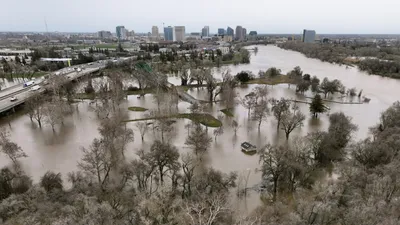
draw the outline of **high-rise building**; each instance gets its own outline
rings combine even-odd
[[[242,26],[237,26],[236,29],[236,35],[235,39],[238,40],[243,40],[244,38],[243,34],[243,30]]]
[[[173,37],[174,37],[173,33],[174,33],[173,27],[169,26],[167,27],[165,27],[164,30],[164,37],[165,41],[173,41]]]
[[[209,35],[209,26],[204,26],[204,28],[202,30],[202,36],[204,37],[208,37]]]
[[[304,43],[313,43],[315,42],[315,38],[316,34],[315,30],[308,30],[304,29],[303,31],[303,35],[302,39]]]
[[[152,29],[152,36],[156,38],[160,37],[159,36],[159,30],[157,26],[153,26]]]
[[[127,39],[126,38],[126,33],[127,31],[124,26],[117,26],[116,29],[116,34],[118,39],[121,40]]]
[[[219,28],[218,31],[218,35],[225,35],[225,29],[223,28]]]
[[[229,36],[232,36],[233,39],[234,35],[234,31],[231,27],[227,27],[227,32],[225,33]]]
[[[241,40],[245,40],[247,35],[247,29],[246,28],[242,28],[242,37],[243,39]]]
[[[178,42],[186,40],[185,39],[185,26],[175,26],[174,29],[174,41],[178,41]]]
[[[104,31],[98,31],[98,37],[101,39],[107,39],[112,37],[112,35],[110,31],[106,31],[102,30]]]

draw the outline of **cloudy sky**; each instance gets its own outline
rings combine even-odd
[[[154,24],[161,29],[164,22],[166,26],[182,25],[186,27],[186,32],[198,32],[205,25],[210,25],[210,32],[215,33],[219,27],[223,27],[241,25],[246,27],[248,31],[255,30],[261,33],[300,33],[302,29],[314,29],[319,33],[379,33],[400,34],[400,0],[336,0],[332,1],[314,0],[181,0],[46,0],[5,0],[1,2],[0,25],[0,31],[45,31],[44,17],[46,18],[49,31],[72,32],[94,32],[100,30],[108,30],[114,32],[117,25],[123,25],[127,28],[136,32],[149,32]]]

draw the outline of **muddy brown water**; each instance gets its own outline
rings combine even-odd
[[[360,128],[354,136],[355,139],[361,139],[368,136],[368,128],[378,122],[380,113],[400,98],[400,81],[366,74],[355,69],[331,64],[308,58],[296,52],[283,50],[273,46],[258,46],[258,55],[252,55],[251,63],[247,65],[229,66],[223,68],[229,68],[233,75],[243,70],[249,70],[256,74],[261,70],[265,70],[272,66],[279,68],[284,74],[299,65],[304,72],[321,78],[340,79],[347,88],[355,87],[359,90],[363,88],[363,95],[371,99],[369,104],[348,105],[329,103],[330,113],[342,111],[353,118],[353,122]],[[97,129],[99,122],[87,101],[74,105],[74,113],[66,118],[65,126],[57,127],[55,134],[47,124],[41,129],[31,122],[28,116],[18,116],[12,119],[10,132],[12,140],[19,144],[29,157],[20,160],[24,170],[37,182],[44,173],[49,170],[62,173],[65,179],[67,173],[77,169],[77,163],[82,156],[81,147],[88,147],[94,138],[99,136]],[[257,155],[251,156],[243,154],[240,150],[241,142],[248,141],[258,146],[262,146],[268,143],[276,143],[283,142],[285,138],[282,131],[276,131],[276,120],[271,115],[262,125],[259,133],[256,122],[247,120],[247,111],[239,103],[233,113],[240,126],[236,136],[230,126],[232,118],[223,117],[224,133],[213,142],[205,158],[206,164],[224,172],[236,171],[246,177],[249,172],[248,187],[259,184],[261,174],[254,171],[259,167]],[[319,130],[326,130],[329,124],[328,119],[329,113],[322,115],[317,119],[313,119],[309,113],[307,104],[298,103],[299,107],[307,116],[303,128],[293,131],[291,138],[307,134],[309,132]],[[189,121],[180,119],[175,122],[174,134],[169,137],[171,142],[183,153],[191,151],[184,144],[188,131],[183,127]],[[135,157],[135,151],[141,148],[148,149],[154,138],[151,132],[146,135],[144,144],[140,139],[140,135],[133,123],[126,125],[135,131],[135,141],[127,146],[126,157]],[[296,94],[293,86],[284,85],[269,86],[269,97],[278,98],[282,97],[307,101],[304,96]],[[252,191],[247,198],[239,199],[234,196],[232,204],[246,214],[260,204],[259,195]],[[147,108],[156,108],[155,104],[150,94],[144,98],[138,99],[134,96],[129,96],[127,100],[122,103],[121,107],[126,110],[128,106],[139,106]],[[193,89],[188,92],[198,99],[207,99],[207,93],[205,89]],[[215,104],[207,110],[216,117],[221,114],[220,110],[225,107],[219,104]],[[243,96],[250,92],[256,85],[249,85],[237,89],[238,95]],[[143,117],[143,112],[127,112],[130,119]],[[10,165],[10,160],[3,155],[0,155],[0,166]],[[179,102],[179,111],[188,112],[189,103]],[[171,76],[170,82],[179,84],[180,80]],[[220,69],[215,69],[215,77],[221,78]],[[212,136],[213,129],[209,127],[208,132]],[[311,97],[311,92],[305,94]],[[346,97],[343,101],[350,101]],[[355,97],[352,101],[359,101]]]

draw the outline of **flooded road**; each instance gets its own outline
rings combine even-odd
[[[250,65],[228,66],[233,75],[245,69],[251,71],[255,74],[260,70],[266,70],[270,67],[274,66],[286,73],[296,66],[300,66],[304,72],[320,78],[339,79],[348,88],[356,87],[358,91],[363,88],[363,95],[371,99],[369,104],[349,105],[327,103],[331,109],[330,113],[342,111],[353,118],[353,122],[357,124],[359,129],[355,136],[357,140],[368,136],[368,128],[378,122],[380,113],[388,107],[395,101],[400,99],[400,81],[382,77],[368,75],[353,68],[348,69],[313,59],[309,59],[299,53],[283,50],[273,46],[258,46],[258,54],[252,56]],[[17,116],[11,122],[11,138],[14,142],[18,143],[29,157],[21,160],[24,170],[37,182],[44,173],[49,170],[62,173],[65,180],[67,173],[76,170],[76,166],[82,155],[80,148],[89,146],[93,139],[98,136],[98,121],[95,113],[91,110],[88,102],[74,104],[74,113],[66,119],[65,125],[57,128],[55,134],[47,124],[41,129],[32,124],[28,116]],[[275,119],[271,116],[263,123],[259,133],[255,121],[248,120],[246,109],[238,103],[234,113],[234,119],[240,124],[236,137],[230,125],[233,119],[225,116],[223,118],[224,133],[213,142],[205,158],[205,164],[227,173],[235,170],[245,178],[249,172],[248,186],[251,187],[259,182],[261,174],[255,171],[259,167],[257,155],[251,156],[243,154],[240,150],[240,144],[246,140],[258,146],[262,146],[268,143],[278,143],[283,142],[285,138],[282,131],[277,132]],[[298,104],[301,110],[307,116],[302,129],[294,130],[290,137],[301,136],[313,131],[327,129],[329,125],[328,120],[328,114],[321,115],[318,119],[313,119],[309,113],[308,104]],[[169,140],[180,150],[181,154],[192,151],[184,145],[187,135],[187,131],[184,127],[188,120],[178,119],[174,126],[174,133]],[[135,133],[135,141],[127,147],[126,157],[133,157],[138,149],[148,149],[153,140],[151,131],[146,136],[143,144],[134,123],[128,123],[128,127],[132,128]],[[307,100],[304,96],[296,94],[294,87],[288,88],[288,84],[269,86],[269,97]],[[155,104],[151,95],[147,95],[139,100],[134,96],[130,96],[120,106],[126,111],[128,106],[139,106],[147,108],[156,108]],[[245,212],[253,209],[260,204],[259,195],[253,191],[246,199],[240,200],[236,198],[233,204],[237,206]],[[187,92],[198,99],[207,99],[206,89],[192,89]],[[237,89],[238,95],[243,97],[258,85],[249,85]],[[220,110],[226,107],[215,103],[209,110],[214,116],[223,115]],[[143,117],[144,113],[127,111],[129,118],[133,119]],[[188,112],[189,103],[179,102],[179,112]],[[10,160],[0,154],[0,166],[10,165]],[[170,82],[179,84],[180,80],[176,78],[170,78]],[[215,68],[215,76],[220,79],[221,75]],[[209,128],[208,133],[212,136],[213,129]],[[305,94],[311,97],[311,92]]]

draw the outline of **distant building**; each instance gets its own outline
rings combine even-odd
[[[236,29],[236,35],[235,39],[238,40],[244,40],[243,31],[243,30],[242,26],[237,26]]]
[[[185,26],[175,26],[174,29],[174,41],[176,41],[180,42],[185,40]]]
[[[218,31],[218,35],[225,35],[225,29],[223,28],[219,28]]]
[[[202,36],[205,37],[209,37],[210,33],[209,35],[209,26],[204,26],[204,28],[202,30]]]
[[[304,43],[313,43],[315,42],[316,32],[313,30],[308,30],[304,29],[303,31],[303,35],[302,39]]]
[[[234,31],[231,27],[227,27],[226,35],[234,37]]]
[[[98,31],[98,37],[101,39],[107,39],[112,38],[112,35],[110,31],[106,31],[102,30],[104,31]]]
[[[122,40],[126,39],[127,35],[126,34],[127,31],[124,26],[117,26],[116,29],[116,34],[118,39],[121,40]]]
[[[173,34],[174,32],[173,27],[169,26],[167,27],[165,27],[164,30],[164,37],[165,41],[173,41],[173,36],[174,38]]]
[[[152,29],[152,36],[156,38],[160,37],[159,36],[159,30],[157,26],[153,26]]]
[[[248,39],[250,40],[254,40],[252,41],[257,40],[257,31],[250,31]]]
[[[233,36],[228,35],[224,35],[223,40],[223,41],[228,42],[232,42],[233,40]]]
[[[201,33],[197,32],[193,32],[189,34],[192,36],[201,36]]]
[[[249,35],[252,36],[257,36],[257,31],[250,31]]]
[[[242,30],[242,36],[243,40],[245,40],[247,36],[247,30],[248,29],[244,28]]]

